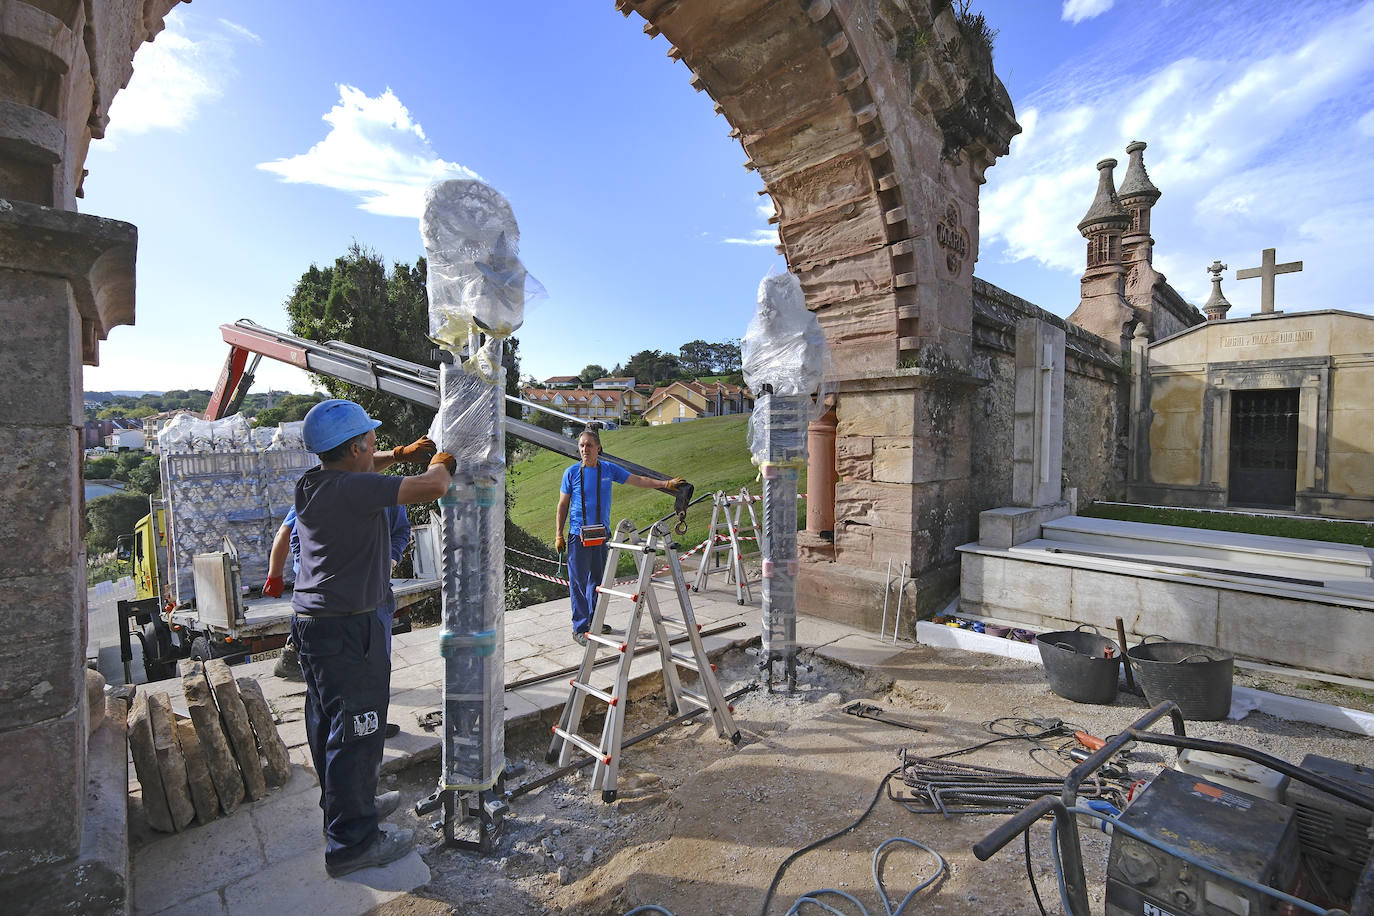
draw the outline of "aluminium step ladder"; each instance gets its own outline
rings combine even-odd
[[[704,649],[677,554],[678,545],[670,539],[667,522],[661,521],[650,527],[647,538],[642,540],[630,520],[623,520],[608,544],[609,550],[602,581],[614,585],[620,553],[628,552],[635,556],[637,574],[632,593],[601,585],[591,620],[584,657],[569,694],[546,757],[547,762],[567,766],[576,747],[596,758],[589,791],[600,788],[603,802],[615,802],[631,667],[645,610],[660,653],[666,701],[670,714],[676,715],[694,708],[710,711],[719,736],[738,744],[741,737],[732,720],[733,708],[726,701]],[[602,635],[602,626],[611,597],[629,599],[635,606],[624,635]],[[607,705],[599,744],[578,735],[589,696]],[[599,652],[619,653],[613,683],[604,691],[590,683]],[[656,590],[671,588],[676,596],[681,617],[664,616]],[[672,581],[655,581],[653,576],[661,554],[666,561]],[[686,690],[682,685],[679,669],[697,673],[696,691]],[[682,652],[674,651],[669,630],[687,635],[688,643]]]
[[[751,585],[762,580],[748,577],[743,560],[762,556],[759,548],[746,552],[742,541],[752,539],[756,545],[760,544],[760,527],[753,503],[762,501],[762,496],[751,495],[746,485],[737,495],[726,496],[723,490],[714,495],[712,515],[707,535],[707,546],[700,562],[693,590],[699,592],[706,587],[712,574],[727,573],[727,582],[734,584],[738,604],[743,605],[752,601]],[[740,531],[747,512],[747,527]]]

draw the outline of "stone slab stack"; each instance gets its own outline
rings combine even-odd
[[[138,691],[128,715],[129,746],[142,792],[144,813],[151,827],[161,832],[176,832],[232,813],[245,797],[254,801],[266,795],[267,785],[280,786],[289,778],[290,767],[288,755],[260,686],[249,678],[234,679],[224,661],[183,660],[179,667],[190,718],[175,716],[167,692]]]

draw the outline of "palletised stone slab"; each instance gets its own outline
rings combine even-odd
[[[221,659],[212,659],[204,663],[205,674],[213,690],[223,724],[239,766],[247,795],[250,800],[257,800],[266,793],[266,782],[262,763],[249,717],[228,664]]]
[[[178,663],[178,671],[183,681],[183,690],[191,717],[213,781],[222,811],[226,814],[232,813],[243,799],[245,790],[242,776],[221,725],[219,711],[214,702],[209,681],[205,677],[204,667],[200,661],[188,659]]]
[[[147,695],[148,712],[152,729],[153,741],[164,792],[173,825],[179,831],[190,824],[196,814],[191,798],[184,755],[176,736],[174,720],[169,697],[165,692],[159,691]]]
[[[290,762],[288,749],[278,732],[271,712],[259,683],[250,677],[237,678],[239,693],[246,710],[265,763],[265,772],[268,784],[275,786],[284,785],[290,776]]]
[[[150,826],[161,832],[174,833],[175,829],[164,792],[155,747],[147,694],[140,690],[135,696],[127,721],[130,750],[142,791],[143,809]]]
[[[176,734],[184,755],[189,788],[197,820],[201,824],[206,824],[219,816],[219,801],[205,756],[193,723],[187,719],[177,719],[175,723]]]

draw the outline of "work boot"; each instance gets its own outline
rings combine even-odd
[[[303,675],[301,670],[299,653],[297,647],[288,641],[283,647],[282,653],[273,668],[273,675],[280,678],[293,681],[304,681]]]
[[[361,869],[386,865],[406,856],[414,847],[413,830],[393,828],[389,831],[380,831],[376,840],[357,857],[341,863],[326,863],[326,872],[330,877],[337,878]]]
[[[376,816],[379,821],[389,816],[400,806],[401,796],[399,790],[393,790],[375,796],[374,803]]]
[[[573,641],[580,646],[585,647],[588,645],[588,639],[586,631],[575,631],[572,635]]]
[[[384,740],[389,740],[399,735],[400,731],[400,726],[396,723],[388,723],[385,729],[384,736]]]

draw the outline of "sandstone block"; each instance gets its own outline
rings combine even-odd
[[[0,578],[50,575],[58,578],[73,568],[81,544],[78,535],[81,501],[78,440],[76,428],[69,421],[61,425],[14,425],[6,428],[7,460],[3,477],[6,493],[6,508],[10,518],[25,519],[25,524],[4,526],[0,531]],[[15,600],[5,594],[2,599],[8,604]]]
[[[176,735],[175,723],[168,695],[160,690],[147,695],[148,714],[152,728],[153,742],[168,808],[173,824],[178,831],[190,824],[196,814],[190,794],[185,758]]]
[[[219,658],[204,662],[205,674],[213,690],[224,728],[238,763],[247,795],[250,800],[257,800],[266,793],[266,784],[263,766],[249,717],[228,664]]]
[[[239,693],[245,707],[265,763],[265,769],[268,785],[283,786],[290,776],[290,765],[289,752],[277,729],[270,709],[259,683],[251,678],[237,678]]]
[[[197,821],[205,825],[219,816],[219,801],[205,755],[193,724],[190,720],[177,718],[174,723],[176,736],[184,756],[189,789]]]
[[[104,722],[106,707],[104,695],[105,679],[98,671],[87,668],[84,669],[85,680],[86,704],[88,715],[88,736]]]
[[[19,425],[77,424],[81,411],[81,322],[68,282],[61,278],[26,272],[0,271],[0,325],[7,328],[6,354],[10,369],[5,385],[0,388],[0,423]]]
[[[245,791],[243,779],[222,727],[218,708],[215,704],[210,684],[205,675],[204,667],[200,661],[188,659],[178,663],[178,672],[182,677],[185,699],[219,799],[221,810],[226,814],[232,813],[243,799]]]
[[[135,696],[127,722],[130,751],[141,788],[145,816],[153,829],[168,833],[177,832],[162,784],[162,777],[157,755],[147,692],[140,690]]]
[[[84,750],[86,726],[85,712],[74,708],[63,716],[0,733],[0,812],[0,874],[11,874],[77,855],[82,827],[79,803],[85,792]]]

